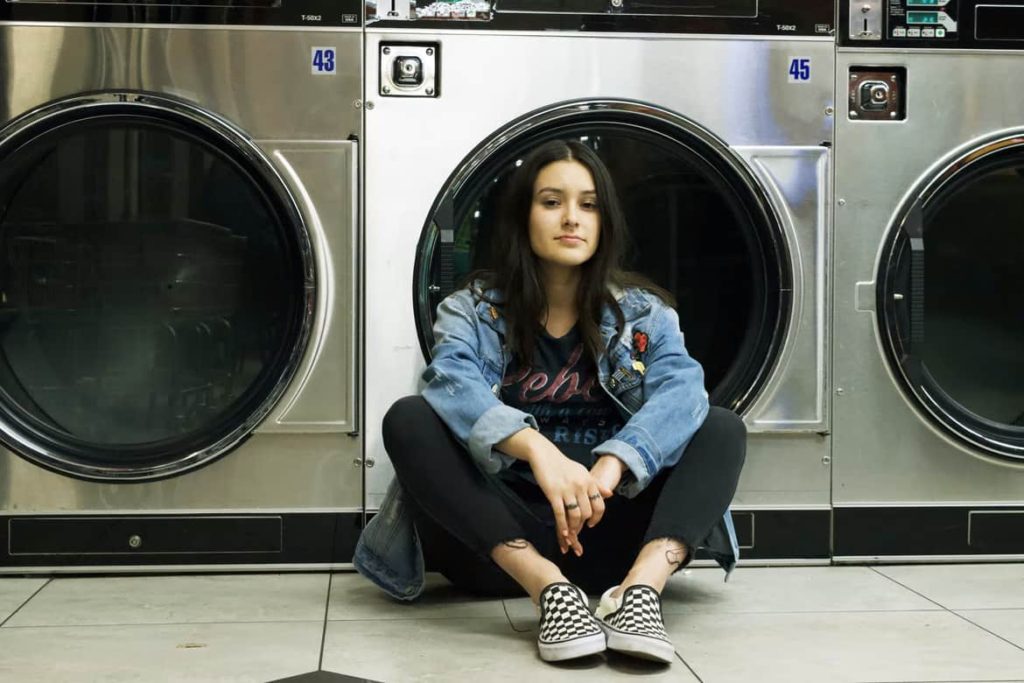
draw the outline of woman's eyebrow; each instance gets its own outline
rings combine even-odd
[[[564,191],[560,188],[549,187],[545,187],[537,190],[536,194],[540,194],[546,192],[552,192],[562,194]]]

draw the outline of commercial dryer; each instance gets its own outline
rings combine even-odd
[[[837,72],[838,123],[836,132],[834,486],[836,556],[841,559],[934,560],[1022,557],[1024,550],[1024,237],[1024,5],[993,0],[890,0],[842,3]]]
[[[527,149],[552,138],[574,138],[591,146],[610,166],[634,233],[636,257],[632,265],[675,294],[689,351],[705,366],[711,400],[742,413],[750,432],[748,459],[733,509],[745,558],[825,559],[829,554],[830,500],[827,276],[829,241],[834,48],[832,33],[833,8],[826,3],[743,0],[678,1],[650,3],[586,0],[566,3],[510,0],[499,2],[369,3],[366,32],[366,250],[367,509],[378,506],[392,474],[380,436],[380,422],[392,401],[418,390],[417,380],[429,355],[434,310],[484,254],[501,184]]]
[[[25,0],[0,5],[0,207],[0,571],[84,571],[114,567],[184,570],[217,567],[326,566],[349,561],[362,514],[357,351],[357,166],[361,119],[361,9],[358,4],[314,0],[102,3]]]

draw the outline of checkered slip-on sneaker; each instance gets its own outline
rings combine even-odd
[[[665,630],[662,617],[660,596],[651,586],[635,585],[626,589],[619,598],[613,598],[612,593],[618,586],[610,588],[602,597],[595,614],[606,634],[608,649],[646,659],[667,663],[674,661],[675,649]]]
[[[542,591],[539,598],[541,614],[539,626],[538,645],[541,658],[546,661],[561,661],[599,653],[606,649],[605,634],[589,609],[585,595],[581,589],[570,583],[558,582],[546,586]]]

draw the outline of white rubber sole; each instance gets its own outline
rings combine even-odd
[[[672,663],[675,659],[675,648],[671,643],[653,637],[621,633],[605,626],[605,631],[607,638],[607,649],[643,659],[665,663]]]
[[[560,643],[548,644],[537,642],[541,659],[548,662],[563,661],[597,654],[606,650],[606,640],[604,632],[599,632],[592,635],[583,637]]]

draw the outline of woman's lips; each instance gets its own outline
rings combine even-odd
[[[574,236],[564,236],[557,238],[557,242],[558,241],[565,243],[579,243],[584,242],[582,238]]]

